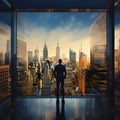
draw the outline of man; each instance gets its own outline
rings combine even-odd
[[[57,100],[59,97],[59,87],[61,83],[61,85],[62,99],[64,99],[64,80],[66,77],[66,69],[64,65],[62,63],[62,59],[59,59],[58,62],[59,63],[55,66],[54,71],[54,75],[56,79],[57,93]]]

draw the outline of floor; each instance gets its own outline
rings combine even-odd
[[[120,120],[120,117],[119,112],[111,103],[108,97],[106,96],[83,96],[75,98],[71,97],[65,97],[65,99],[63,101],[60,97],[58,101],[56,98],[49,98],[41,97],[43,98],[33,97],[19,97],[13,104],[10,102],[6,105],[0,110],[0,120]]]

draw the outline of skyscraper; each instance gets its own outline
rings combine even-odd
[[[70,61],[69,59],[70,63],[70,67],[75,68],[76,66],[76,52],[74,52],[74,51],[70,49],[69,52],[69,57]]]
[[[20,66],[24,66],[26,69],[26,71],[28,66],[28,62],[27,49],[27,43],[24,41],[20,39],[17,39],[17,64],[20,68]]]
[[[46,61],[44,60],[48,59],[48,51],[47,46],[45,41],[43,52],[43,60]]]
[[[0,54],[0,65],[4,65],[4,56],[2,52]]]
[[[60,57],[60,50],[59,43],[57,41],[56,53],[56,62],[58,62],[58,60]]]
[[[79,52],[79,68],[86,69],[88,64],[87,59],[87,57],[83,52]]]
[[[7,40],[6,48],[5,59],[5,64],[8,65],[10,64],[11,54],[11,49],[10,40]]]
[[[10,85],[10,79],[11,81],[10,76],[9,69],[9,65],[3,65],[1,66],[0,67],[0,99],[3,98],[5,98],[9,96],[10,94],[10,90],[11,92],[10,88],[11,90]]]
[[[43,64],[43,72],[44,70],[43,75],[43,85],[44,83],[42,90],[42,95],[50,95],[51,93],[51,83],[49,75],[49,65],[47,61],[48,57],[48,51],[47,47],[46,42],[45,42],[43,50],[43,59],[44,63]]]
[[[102,13],[96,20],[93,24],[91,28],[91,67],[93,79],[93,86],[98,89],[100,93],[104,93],[103,94],[107,92],[107,71],[108,67],[107,58],[107,47],[106,42],[107,44],[106,35],[107,37],[106,28],[106,13]]]
[[[44,63],[43,67],[44,71],[43,76],[43,83],[46,84],[50,84],[49,79],[48,70],[49,72],[49,66],[47,62],[48,56],[48,51],[47,46],[45,41],[43,52],[43,57]]]
[[[17,67],[18,81],[18,94],[21,95],[27,95],[27,90],[29,83],[29,76],[27,75],[28,71],[28,62],[27,47],[27,43],[24,41],[20,39],[17,39]]]
[[[50,84],[49,71],[49,66],[47,62],[48,61],[45,61],[44,66],[44,75],[43,76],[44,84]]]
[[[34,62],[33,61],[33,52],[32,51],[28,51],[28,63]]]
[[[36,48],[34,51],[34,62],[38,62],[39,60],[39,50]]]

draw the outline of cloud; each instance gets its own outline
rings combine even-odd
[[[74,16],[64,16],[67,18],[60,20],[62,19],[57,19],[61,16],[54,17],[55,18],[54,20],[52,19],[54,18],[50,19],[51,17],[50,15],[48,20],[53,20],[52,25],[49,25],[47,24],[51,22],[45,23],[48,25],[44,25],[46,26],[37,23],[37,26],[35,23],[35,25],[29,22],[30,21],[26,22],[24,19],[23,23],[25,21],[23,28],[20,25],[20,30],[22,34],[20,34],[24,40],[25,41],[28,43],[28,50],[34,51],[37,47],[38,47],[40,55],[41,57],[43,54],[43,49],[45,40],[46,41],[48,49],[48,53],[50,57],[56,55],[56,50],[57,42],[59,42],[60,47],[61,51],[61,55],[64,54],[69,58],[69,48],[73,49],[77,54],[78,57],[78,53],[81,46],[81,41],[89,41],[89,33],[90,25],[86,25],[82,23],[84,22],[80,20]],[[89,54],[90,51],[88,49],[89,44],[85,45],[87,42],[83,42],[84,49],[82,50],[86,51],[83,53]],[[45,20],[43,23],[47,22],[46,19]],[[42,17],[38,18],[41,19],[41,18]],[[35,21],[38,22],[38,20]],[[86,50],[85,48],[86,46]],[[57,20],[59,21],[56,21]],[[18,28],[19,30],[19,27]]]
[[[10,27],[3,23],[0,23],[0,40],[9,40],[10,38]]]
[[[66,55],[69,59],[69,48],[73,49],[77,54],[77,60],[79,56],[79,54],[78,53],[81,47],[81,41],[83,41],[82,44],[83,42],[82,46],[83,44],[83,49],[84,53],[89,54],[89,45],[90,47],[89,38],[88,36],[90,35],[87,33],[86,35],[86,28],[81,30],[77,29],[78,28],[71,30],[70,30],[66,28],[56,27],[55,29],[49,30],[49,31],[44,28],[37,28],[37,27],[35,28],[30,32],[28,36],[26,36],[26,40],[28,44],[28,49],[33,51],[38,47],[40,55],[41,57],[43,54],[43,49],[45,41],[46,41],[47,44],[49,57],[57,55],[56,54],[56,50],[57,42],[59,42],[60,49],[61,55],[62,57],[62,54],[66,54]]]
[[[6,41],[11,39],[10,31],[10,27],[9,26],[5,24],[0,22],[0,52],[1,52],[5,53],[6,49]]]

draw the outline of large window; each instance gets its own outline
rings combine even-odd
[[[106,50],[106,13],[94,12],[34,12],[19,12],[17,15],[17,60],[18,82],[18,95],[38,95],[43,96],[50,95],[54,96],[56,93],[56,80],[53,74],[54,67],[57,63],[59,58],[62,58],[64,64],[65,64],[67,72],[67,76],[65,80],[65,96],[79,96],[87,94],[100,94],[105,95],[107,87],[107,73]]]
[[[114,58],[115,67],[114,72],[115,70],[115,102],[118,107],[120,107],[120,13],[119,12],[115,12],[115,48],[114,53],[115,57],[114,55],[115,60]]]
[[[10,13],[6,12],[0,12],[0,102],[4,100],[5,99],[10,96],[11,91],[11,87],[10,82],[11,84],[10,70],[11,54],[11,26],[10,28],[11,24],[11,20]]]

